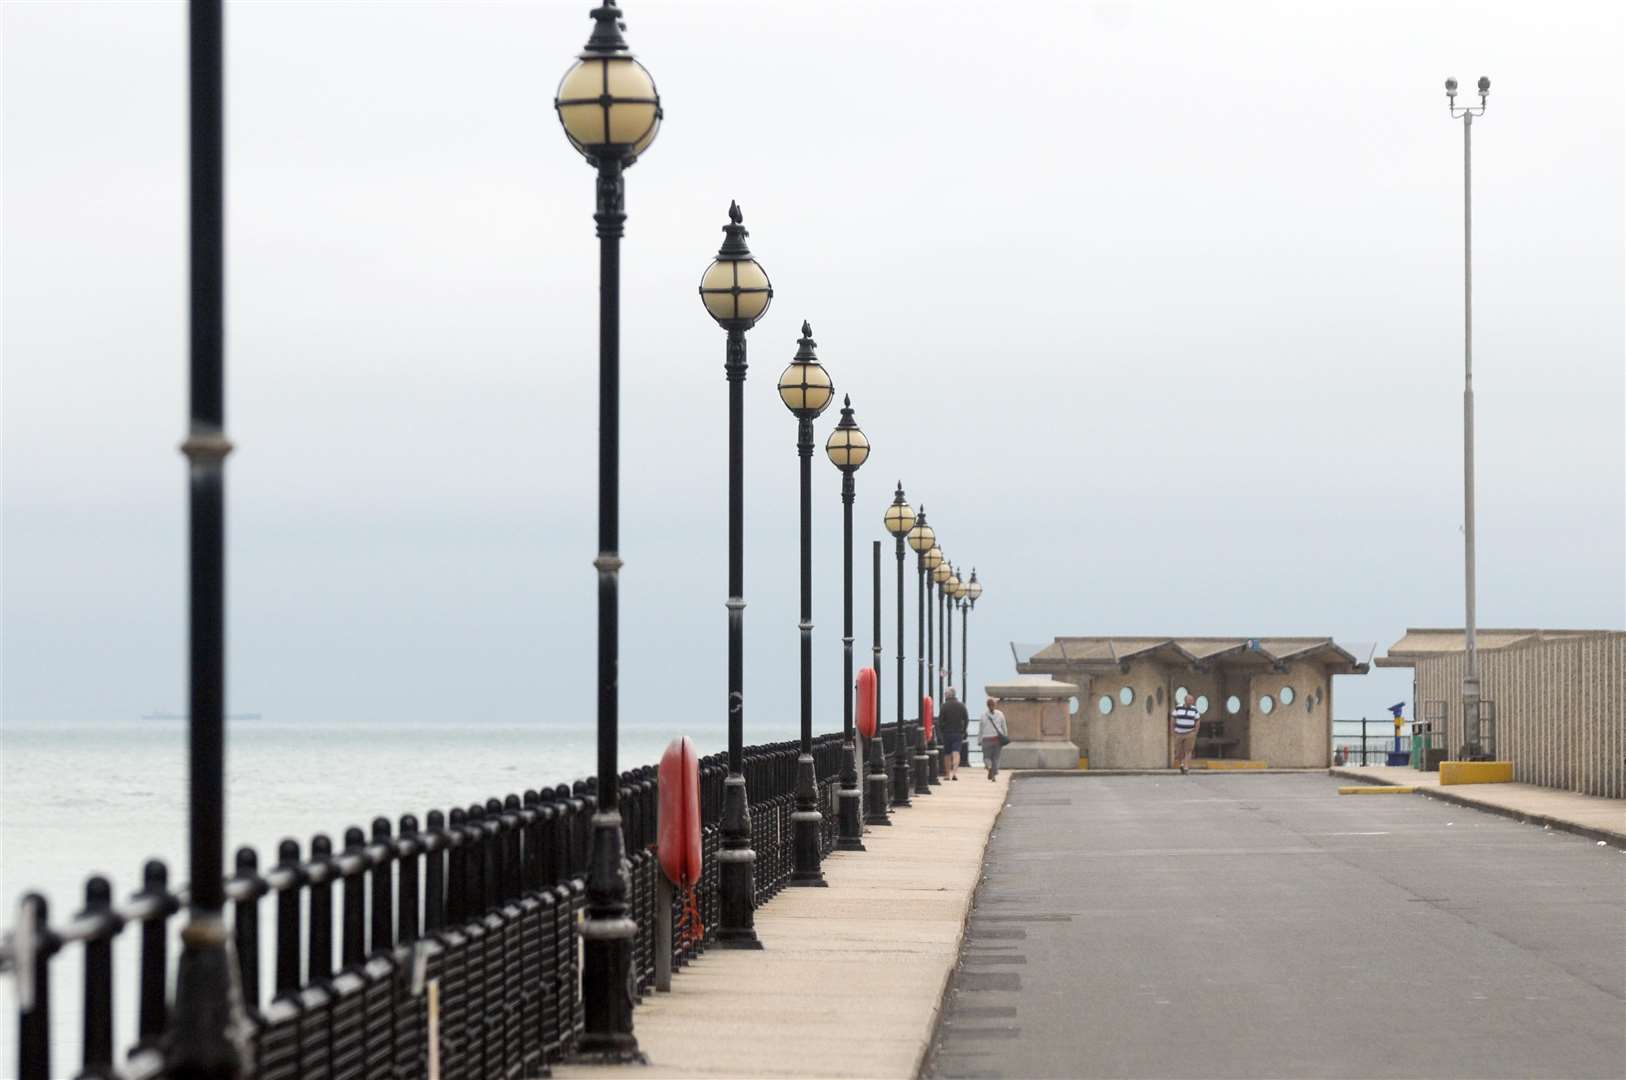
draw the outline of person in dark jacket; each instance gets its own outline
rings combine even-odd
[[[963,703],[959,700],[953,687],[947,687],[941,716],[938,721],[945,753],[943,761],[946,780],[958,781],[957,770],[969,723],[968,713]]]

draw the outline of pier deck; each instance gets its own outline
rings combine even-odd
[[[672,992],[650,994],[635,1013],[635,1032],[651,1066],[616,1068],[555,1064],[552,1075],[562,1079],[628,1075],[650,1080],[660,1077],[914,1077],[929,1043],[946,983],[954,966],[988,838],[1007,791],[1009,773],[990,784],[981,770],[969,769],[893,815],[894,826],[867,831],[864,852],[836,852],[823,862],[829,888],[786,889],[757,911],[756,922],[764,951],[710,950],[674,978]]]

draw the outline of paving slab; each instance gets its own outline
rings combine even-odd
[[[710,950],[675,974],[671,992],[649,994],[634,1012],[635,1033],[650,1065],[618,1067],[555,1064],[552,1075],[561,1079],[635,1076],[644,1080],[693,1077],[912,1078],[917,1075],[934,1030],[947,981],[957,961],[988,838],[1008,793],[1009,772],[990,784],[979,770],[967,770],[959,782],[945,783],[893,815],[894,826],[866,831],[864,852],[833,852],[823,863],[828,889],[785,889],[755,913],[763,951]]]

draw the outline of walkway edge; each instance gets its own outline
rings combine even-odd
[[[1478,810],[1486,811],[1527,823],[1546,826],[1626,849],[1626,832],[1598,828],[1555,816],[1522,810],[1515,807],[1480,800],[1468,794],[1432,786],[1415,790],[1415,794]],[[1371,775],[1353,770],[1332,768],[1327,771],[1333,777],[1371,782]]]
[[[963,960],[966,935],[969,928],[969,918],[982,884],[992,837],[999,828],[1004,811],[1010,806],[1010,789],[1016,780],[1026,775],[1044,775],[1044,771],[1027,771],[1007,770],[1005,793],[998,810],[989,825],[978,858],[977,880],[966,897],[960,928],[955,944],[953,959],[944,971],[937,993],[937,1002],[925,1041],[918,1053],[911,1076],[917,1080],[924,1080],[926,1065],[936,1044],[946,1012],[947,998],[952,981]]]

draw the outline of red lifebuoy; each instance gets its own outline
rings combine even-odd
[[[923,697],[921,714],[923,722],[924,735],[927,742],[932,739],[934,732],[934,702],[930,695]]]
[[[872,668],[866,667],[859,672],[857,678],[857,725],[860,735],[866,739],[873,739],[877,731],[878,704],[877,699],[878,679],[876,671]]]
[[[702,860],[698,760],[693,743],[687,736],[673,739],[663,754],[658,771],[658,783],[660,799],[658,826],[658,856],[663,871],[674,884],[683,887],[697,885],[702,873]]]

